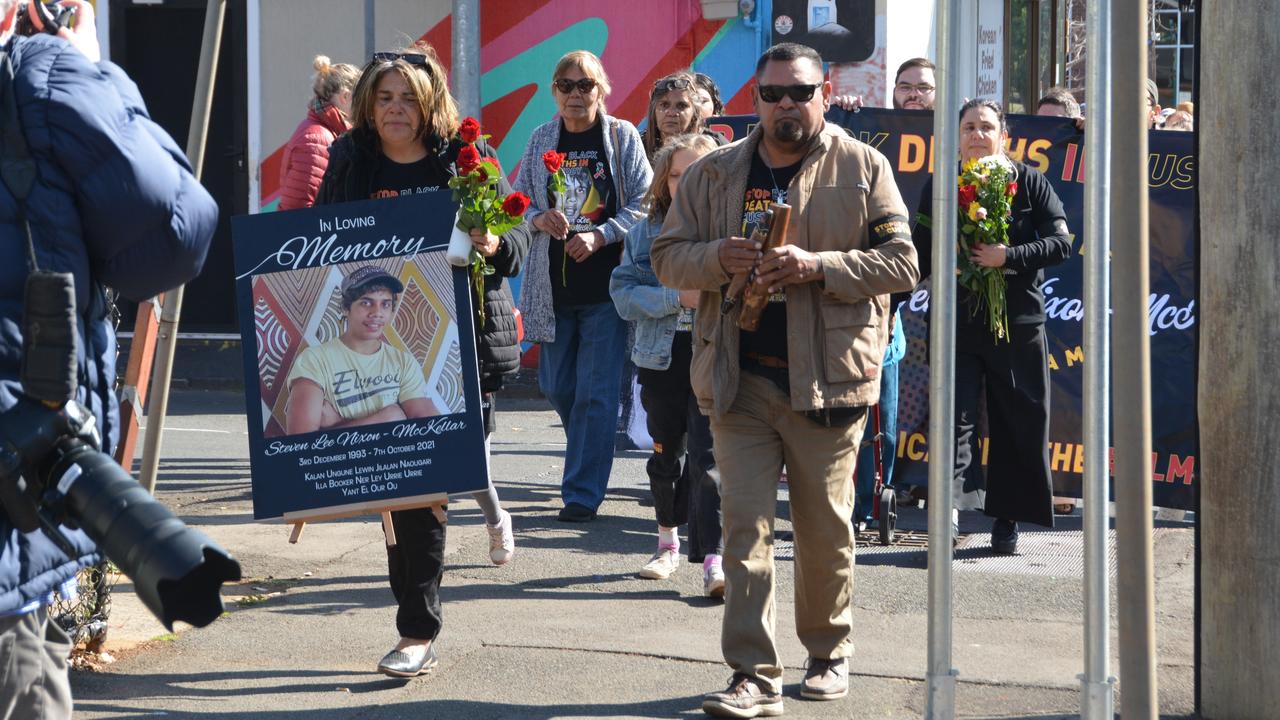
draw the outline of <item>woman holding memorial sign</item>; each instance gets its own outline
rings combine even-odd
[[[961,171],[959,197],[956,356],[955,387],[956,491],[982,488],[983,449],[978,437],[979,394],[985,384],[989,433],[984,511],[994,519],[990,546],[996,553],[1013,554],[1017,547],[1017,521],[1053,527],[1052,486],[1048,454],[1049,398],[1044,299],[1040,289],[1044,269],[1070,258],[1071,242],[1062,203],[1044,176],[1024,163],[1011,160],[1003,150],[1009,134],[1000,105],[988,100],[976,99],[965,102],[960,114]],[[922,279],[929,276],[932,240],[932,179],[924,185],[914,233]]]
[[[461,122],[455,102],[448,92],[446,75],[432,48],[419,44],[399,52],[377,52],[364,69],[355,90],[351,115],[353,129],[332,145],[329,164],[316,204],[398,196],[447,189],[449,181],[474,153],[496,164],[492,149],[485,144],[477,126]],[[396,620],[400,641],[378,664],[378,671],[391,676],[412,677],[429,671],[437,662],[433,643],[441,628],[440,590],[446,529],[430,508],[391,513],[398,544],[388,548],[390,583],[399,605]],[[471,230],[472,245],[494,272],[483,276],[483,303],[474,312],[486,436],[493,431],[493,394],[501,387],[504,376],[517,369],[519,356],[511,295],[505,278],[519,273],[528,250],[529,232],[523,223],[498,238],[484,230]],[[513,550],[510,515],[499,507],[491,478],[488,491],[477,494],[490,533],[491,561],[505,564]],[[504,195],[511,191],[504,178],[497,185]]]
[[[644,217],[641,207],[652,174],[639,133],[631,123],[606,115],[604,102],[611,88],[599,58],[584,50],[566,54],[555,67],[551,88],[560,116],[534,130],[520,164],[516,187],[533,200],[526,215],[536,230],[519,302],[529,341],[539,342],[539,384],[563,423],[567,437],[560,521],[591,522],[604,498],[612,465],[622,371],[626,357],[627,329],[611,301],[608,287],[611,271],[619,264],[625,232]]]

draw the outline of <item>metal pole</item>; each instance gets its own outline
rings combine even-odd
[[[926,716],[929,720],[949,720],[955,716],[955,695],[958,672],[952,667],[952,610],[953,598],[951,517],[955,447],[954,424],[955,325],[956,257],[958,150],[958,128],[960,47],[955,32],[959,25],[961,3],[956,0],[936,0],[936,38],[939,63],[934,119],[935,152],[932,209],[933,224],[932,275],[930,290],[930,384],[928,520],[928,656]]]
[[[480,21],[478,0],[452,0],[452,70],[453,94],[463,115],[481,119],[480,67]]]
[[[1110,675],[1108,531],[1109,524],[1110,366],[1109,314],[1110,302],[1110,190],[1111,123],[1110,90],[1112,71],[1110,45],[1110,0],[1090,0],[1087,5],[1086,40],[1086,105],[1090,113],[1085,141],[1086,179],[1084,245],[1084,349],[1085,353],[1083,426],[1084,456],[1084,642],[1085,654],[1082,681],[1081,715],[1084,720],[1112,720],[1114,716],[1114,679]]]
[[[156,359],[152,377],[153,394],[149,403],[140,477],[141,483],[150,492],[154,493],[164,421],[166,415],[177,335],[183,297],[183,286],[165,293],[159,326]],[[207,4],[201,55],[187,144],[187,156],[197,180],[201,178],[223,25],[227,0],[210,0]]]
[[[1155,659],[1153,558],[1152,543],[1152,479],[1148,312],[1149,293],[1148,232],[1148,112],[1145,104],[1148,33],[1146,2],[1117,2],[1112,5],[1112,66],[1126,70],[1114,74],[1112,85],[1112,195],[1114,246],[1113,273],[1123,281],[1117,285],[1114,312],[1115,376],[1115,442],[1117,577],[1121,715],[1127,720],[1155,719],[1157,710]]]

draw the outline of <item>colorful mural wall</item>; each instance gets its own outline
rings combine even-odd
[[[643,119],[653,81],[677,69],[691,67],[716,79],[729,114],[752,113],[749,86],[754,60],[768,43],[769,35],[753,20],[705,21],[698,0],[659,0],[651,2],[604,3],[581,0],[523,0],[513,13],[514,3],[502,0],[481,0],[482,121],[492,137],[502,165],[512,177],[530,131],[556,114],[549,81],[556,62],[565,52],[584,48],[601,56],[614,88],[608,102],[609,112],[639,124]],[[264,128],[264,160],[261,167],[261,202],[263,210],[273,209],[278,202],[280,150],[292,128]],[[449,2],[426,3],[440,6],[425,13],[440,18],[427,28],[399,27],[399,33],[429,41],[450,66],[451,18],[433,10],[447,9]]]

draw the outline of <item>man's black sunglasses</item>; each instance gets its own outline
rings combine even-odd
[[[423,68],[430,74],[431,72],[430,62],[427,56],[422,54],[406,54],[391,52],[377,52],[372,55],[373,61],[393,63],[399,60],[411,65]]]
[[[576,87],[579,92],[584,95],[590,94],[597,84],[596,80],[589,78],[582,78],[575,81],[567,78],[561,78],[554,81],[553,86],[562,93],[567,95],[571,93]]]
[[[801,103],[810,101],[815,93],[821,86],[821,84],[799,84],[795,85],[758,85],[759,97],[764,101],[770,103],[780,102],[784,96],[790,97],[794,102]]]

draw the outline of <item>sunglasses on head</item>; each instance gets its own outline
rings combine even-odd
[[[694,86],[694,82],[686,78],[681,77],[679,78],[669,78],[661,79],[655,82],[653,87],[655,92],[666,92],[672,90],[685,90]]]
[[[596,80],[589,78],[582,78],[575,81],[567,78],[561,78],[554,81],[553,86],[562,93],[568,95],[576,88],[583,95],[589,94],[597,85]]]
[[[815,93],[821,86],[821,84],[799,84],[795,85],[758,85],[759,97],[767,103],[776,103],[781,101],[784,96],[790,97],[794,102],[801,103],[811,100]]]
[[[414,66],[424,68],[429,74],[431,71],[429,59],[426,55],[406,53],[406,54],[391,52],[377,52],[372,55],[373,61],[393,63],[398,60]]]

